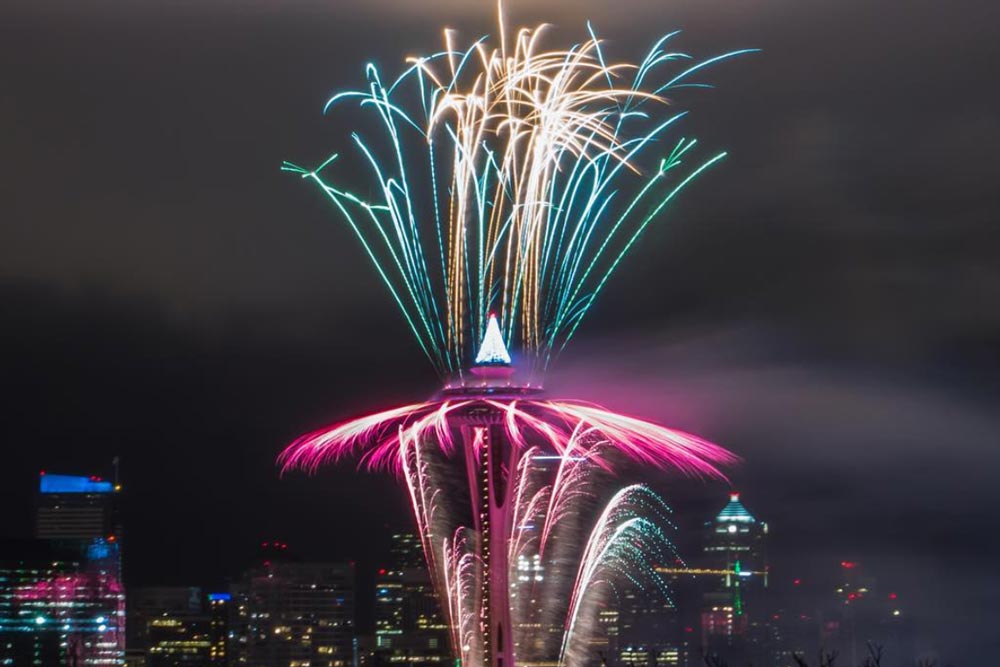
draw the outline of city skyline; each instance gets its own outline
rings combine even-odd
[[[669,598],[652,589],[624,588],[616,603],[600,612],[600,629],[590,650],[615,666],[644,665],[654,658],[661,667],[698,665],[703,654],[729,657],[731,665],[747,659],[766,664],[791,665],[793,654],[809,656],[821,647],[848,655],[864,655],[870,641],[885,647],[890,658],[911,654],[919,647],[915,633],[921,613],[911,604],[909,592],[854,560],[832,564],[822,579],[802,579],[771,568],[768,554],[769,524],[747,510],[738,491],[718,498],[710,516],[693,516],[704,529],[688,531],[683,558],[657,565],[670,582]],[[288,660],[331,659],[338,665],[378,666],[398,662],[431,666],[448,662],[448,628],[441,616],[416,533],[392,533],[388,551],[379,558],[374,578],[362,576],[355,562],[328,562],[299,553],[281,541],[262,541],[252,558],[221,586],[133,585],[119,590],[118,601],[127,600],[127,661],[143,659],[151,667],[172,665],[185,654],[199,665],[284,665]],[[26,600],[20,590],[43,591],[76,574],[58,563],[33,572],[29,570],[44,544],[54,553],[73,554],[73,540],[91,544],[91,534],[104,535],[113,524],[113,547],[128,553],[114,485],[97,476],[72,476],[50,473],[39,477],[37,540],[4,540],[1,568],[14,579],[0,577],[0,655],[19,660],[8,641],[28,634],[15,628]],[[65,627],[74,646],[78,626],[86,633],[112,624],[104,614],[113,615],[96,596],[96,608],[76,597],[79,609]],[[531,583],[552,575],[553,562],[537,559],[518,563],[515,590],[529,592]],[[46,597],[38,597],[30,617],[67,614]],[[362,612],[358,603],[365,600],[375,608]],[[114,503],[99,502],[107,493]]]

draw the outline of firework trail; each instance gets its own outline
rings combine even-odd
[[[618,265],[646,229],[698,175],[721,159],[724,153],[691,162],[696,140],[668,135],[687,113],[667,105],[667,96],[681,88],[708,87],[694,78],[709,66],[748,51],[734,51],[699,62],[669,47],[677,32],[662,37],[639,64],[609,62],[593,30],[585,41],[566,50],[544,50],[545,25],[505,35],[502,18],[500,45],[492,48],[484,37],[463,50],[447,30],[442,51],[410,60],[397,78],[387,80],[373,64],[366,67],[367,88],[333,95],[325,111],[351,106],[375,118],[385,135],[374,141],[355,131],[351,140],[372,179],[368,198],[328,181],[337,154],[311,170],[286,162],[283,168],[315,183],[334,205],[363,246],[427,356],[442,376],[461,374],[485,332],[490,312],[497,315],[504,340],[521,354],[525,364],[542,371],[568,341]]]
[[[597,629],[595,612],[615,592],[615,581],[651,588],[670,599],[656,566],[678,561],[666,533],[668,507],[645,486],[632,485],[606,496],[614,475],[634,463],[711,478],[723,478],[720,467],[737,461],[728,451],[701,438],[581,402],[503,395],[513,389],[500,385],[501,395],[483,395],[482,387],[342,423],[302,436],[286,449],[280,459],[284,467],[313,471],[326,463],[350,457],[370,468],[393,470],[406,483],[416,524],[452,636],[453,649],[465,667],[488,667],[488,618],[498,603],[488,601],[496,568],[504,568],[502,583],[491,590],[494,597],[503,590],[501,605],[509,616],[510,650],[520,662],[557,661],[562,665],[585,665]],[[456,489],[447,472],[458,467],[468,470],[468,489]],[[496,468],[503,471],[503,483],[493,484]],[[501,500],[493,502],[498,487]]]
[[[612,483],[630,464],[718,480],[737,457],[702,438],[581,402],[545,398],[536,382],[515,383],[507,344],[517,351],[522,372],[541,374],[566,344],[626,253],[683,189],[725,154],[690,162],[696,140],[667,137],[685,114],[668,106],[667,95],[681,88],[708,87],[693,78],[710,65],[748,51],[731,52],[699,62],[668,47],[677,32],[662,37],[639,64],[609,62],[595,33],[569,49],[545,50],[546,26],[506,33],[501,7],[499,46],[490,46],[485,37],[462,49],[447,30],[442,51],[410,60],[401,75],[388,81],[373,64],[367,67],[367,89],[335,94],[325,109],[352,105],[375,119],[384,136],[375,141],[353,132],[351,140],[372,179],[367,198],[327,180],[337,154],[311,170],[286,162],[282,168],[318,185],[354,233],[446,387],[435,398],[334,425],[300,437],[280,455],[282,469],[315,469],[351,456],[368,468],[393,470],[405,484],[428,565],[451,633],[452,650],[463,667],[499,667],[534,661],[583,666],[596,631],[596,612],[622,584],[651,587],[670,599],[656,566],[678,559],[667,536],[669,507],[645,486]],[[456,470],[464,472],[468,484],[455,485]]]
[[[592,404],[574,401],[521,398],[493,398],[472,395],[444,398],[394,409],[324,428],[299,438],[280,456],[283,466],[314,471],[325,463],[356,456],[371,468],[403,472],[406,455],[405,442],[433,442],[447,457],[463,455],[467,440],[462,432],[468,415],[490,412],[501,422],[506,439],[523,452],[530,449],[533,443],[541,443],[546,451],[568,459],[585,458],[595,466],[610,470],[614,460],[623,454],[639,463],[705,477],[722,477],[719,465],[735,463],[735,457],[724,449],[696,436],[639,419],[612,412]],[[483,441],[473,439],[473,455],[478,455]]]

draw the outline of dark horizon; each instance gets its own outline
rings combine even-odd
[[[317,560],[353,558],[370,570],[385,548],[384,527],[405,528],[410,520],[402,492],[391,478],[331,465],[314,478],[278,474],[275,457],[296,436],[344,417],[430,396],[440,383],[348,233],[316,193],[277,168],[286,159],[312,165],[342,143],[345,127],[320,111],[331,93],[359,83],[370,58],[390,72],[403,57],[436,48],[444,24],[471,36],[493,31],[493,3],[411,2],[168,3],[103,0],[87,5],[15,1],[0,11],[0,124],[0,194],[0,375],[4,382],[0,436],[6,447],[0,538],[31,534],[31,499],[39,470],[109,474],[112,456],[122,457],[129,583],[218,584],[265,537],[285,540]],[[512,22],[552,21],[559,41],[583,36],[590,17],[614,51],[630,56],[662,33],[681,26],[681,48],[702,56],[750,46],[763,51],[713,72],[716,89],[691,95],[684,132],[730,157],[689,191],[626,262],[547,379],[551,392],[592,401],[705,436],[745,458],[730,476],[750,507],[774,526],[774,560],[811,572],[845,558],[859,561],[908,592],[942,658],[964,665],[1000,653],[993,592],[999,589],[992,477],[1000,464],[1000,310],[1000,208],[996,199],[999,94],[992,80],[998,50],[986,1],[928,2],[753,3],[623,0],[614,6],[556,0],[550,3],[507,2]],[[667,497],[676,507],[711,508],[725,484],[667,484]]]

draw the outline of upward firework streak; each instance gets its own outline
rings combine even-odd
[[[282,167],[316,183],[334,204],[363,245],[426,354],[442,375],[460,374],[485,332],[489,312],[496,313],[505,339],[531,365],[543,370],[569,339],[623,257],[645,230],[689,183],[724,156],[724,152],[687,166],[696,140],[666,136],[687,112],[668,110],[666,95],[681,88],[707,87],[692,78],[708,66],[746,51],[732,52],[693,64],[690,56],[668,49],[675,32],[660,39],[640,64],[608,63],[595,35],[568,50],[541,50],[545,27],[523,29],[507,40],[501,19],[501,44],[493,49],[482,38],[467,49],[458,49],[447,30],[443,52],[412,59],[401,76],[387,83],[374,65],[367,65],[368,89],[337,94],[326,104],[326,110],[352,103],[374,116],[385,131],[385,141],[375,144],[356,132],[350,136],[375,180],[370,200],[326,180],[325,175],[338,158],[335,154],[313,170],[287,163]],[[684,65],[679,71],[662,76],[665,65]]]
[[[326,108],[353,102],[373,114],[387,135],[378,146],[354,132],[351,138],[374,177],[373,199],[366,199],[324,179],[336,154],[314,169],[283,165],[321,187],[361,242],[428,357],[448,383],[438,398],[350,421],[303,436],[282,453],[283,467],[313,470],[325,462],[356,454],[369,467],[394,469],[406,483],[427,560],[451,631],[453,650],[465,667],[508,667],[527,662],[587,663],[597,607],[618,582],[652,586],[668,595],[656,569],[677,559],[664,532],[668,508],[647,488],[633,484],[607,496],[607,481],[628,461],[700,476],[722,478],[719,467],[736,460],[729,452],[695,436],[579,402],[544,399],[539,390],[514,383],[505,340],[514,344],[526,369],[542,372],[567,342],[625,254],[682,189],[724,154],[685,166],[696,141],[664,138],[685,112],[665,113],[667,92],[704,85],[691,80],[694,74],[743,50],[693,64],[689,56],[666,48],[675,32],[660,39],[641,64],[609,64],[595,35],[568,50],[542,50],[544,26],[507,35],[500,11],[500,46],[490,48],[484,38],[461,50],[446,30],[444,51],[411,60],[402,75],[386,84],[374,65],[367,66],[368,89],[334,95]],[[683,63],[678,73],[660,76],[662,66]],[[468,483],[455,486],[456,463]],[[470,374],[462,370],[472,358],[476,363]]]

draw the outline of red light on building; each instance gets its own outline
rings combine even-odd
[[[851,561],[841,561],[841,567],[845,569],[853,569],[857,567],[857,562]]]
[[[801,579],[796,579],[793,581],[793,585],[798,586],[801,584]]]
[[[889,599],[894,600],[898,598],[897,594],[893,592],[888,595]]]

